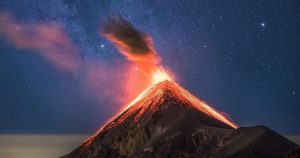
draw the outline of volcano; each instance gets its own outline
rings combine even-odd
[[[233,158],[238,157],[242,158],[249,157],[270,157],[274,158],[279,157],[295,157],[299,156],[299,146],[268,128],[263,126],[245,127],[239,127],[220,113],[209,106],[203,101],[198,99],[176,83],[171,81],[162,81],[144,92],[117,116],[110,121],[84,143],[68,155],[63,156],[63,158],[121,158],[154,157],[158,158],[169,157],[231,157]]]

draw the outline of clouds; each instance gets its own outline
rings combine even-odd
[[[74,73],[78,71],[81,64],[81,60],[79,54],[78,49],[67,35],[64,30],[62,26],[57,23],[53,22],[49,23],[21,23],[16,21],[14,17],[10,13],[4,12],[0,12],[0,35],[7,39],[12,45],[18,48],[23,49],[30,50],[43,56],[51,63],[56,67],[62,70]]]
[[[80,48],[75,44],[65,30],[59,23],[53,22],[47,22],[39,23],[41,22],[30,23],[18,22],[12,14],[7,12],[0,12],[0,36],[7,40],[9,44],[19,49],[28,50],[27,52],[30,52],[38,54],[45,58],[52,65],[60,71],[70,73],[76,75],[78,80],[81,82],[80,86],[95,97],[100,103],[108,97],[111,104],[118,103],[116,104],[124,103],[127,97],[125,97],[126,87],[125,85],[126,81],[126,69],[120,69],[126,67],[126,64],[119,64],[112,67],[107,66],[104,61],[93,59],[86,59],[82,57]]]

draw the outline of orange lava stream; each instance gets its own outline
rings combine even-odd
[[[134,104],[141,100],[147,93],[147,92],[157,84],[160,82],[168,80],[166,81],[172,81],[172,79],[165,71],[162,67],[158,68],[152,75],[152,84],[146,88],[133,100],[123,109],[121,113],[124,111],[125,111]]]
[[[236,129],[238,126],[233,122],[228,119],[223,115],[215,109],[208,105],[203,101],[197,98],[187,91],[181,87],[180,86],[179,91],[180,91],[185,95],[194,106],[194,107],[203,112],[204,112],[209,115],[227,124]]]
[[[145,111],[148,107],[150,102],[158,102],[157,100],[161,99],[163,94],[161,94],[162,91],[167,89],[172,91],[172,97],[176,98],[181,101],[190,105],[194,108],[200,111],[205,113],[210,116],[234,128],[238,128],[238,126],[212,107],[208,105],[203,101],[194,96],[176,83],[172,81],[171,77],[163,70],[165,69],[160,69],[154,73],[152,81],[153,79],[152,85],[151,85],[142,92],[121,111],[120,114],[125,113],[117,122],[119,123],[137,109],[143,109],[140,111]],[[164,85],[169,87],[162,87],[156,86],[159,84],[165,81],[170,81],[170,84],[166,84]],[[151,93],[156,93],[154,94],[148,95],[153,98],[150,98],[144,97]],[[155,86],[162,89],[157,90],[157,88],[155,91]],[[155,103],[158,105],[160,103]]]

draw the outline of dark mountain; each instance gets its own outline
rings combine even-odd
[[[138,158],[142,157],[157,158],[172,157],[176,158],[181,157],[185,158],[190,157],[211,157],[215,158],[223,157],[242,158],[265,157],[270,158],[295,157],[299,157],[299,146],[283,137],[275,132],[263,126],[245,127],[237,127],[236,125],[202,101],[198,99],[174,82],[168,81],[163,81],[145,92],[140,96],[125,110],[102,128],[82,145],[62,158],[114,158],[123,157]]]

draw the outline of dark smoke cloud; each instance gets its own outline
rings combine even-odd
[[[100,32],[104,35],[108,37],[109,39],[114,38],[115,42],[122,42],[116,44],[124,44],[123,47],[128,47],[125,49],[129,49],[127,51],[134,54],[143,54],[148,53],[153,49],[149,47],[149,42],[146,34],[141,32],[135,28],[132,24],[124,19],[120,16],[120,15],[117,14],[113,15],[104,22],[101,27]]]
[[[104,36],[116,46],[121,54],[125,56],[131,62],[138,67],[141,76],[146,84],[151,80],[153,72],[157,71],[160,62],[160,58],[157,54],[153,46],[152,40],[150,36],[145,33],[141,32],[134,27],[131,23],[127,21],[118,14],[114,14],[108,18],[105,22],[103,22],[100,28],[100,33]]]
[[[117,14],[111,16],[104,22],[102,24],[100,28],[100,33],[115,45],[118,49],[121,54],[125,56],[128,60],[132,62],[132,64],[135,68],[135,71],[130,75],[132,79],[127,83],[130,85],[129,92],[135,94],[139,93],[150,85],[157,81],[158,75],[156,74],[166,74],[164,68],[160,64],[160,58],[154,48],[152,40],[149,35],[138,30],[129,22],[127,21],[119,15]],[[135,86],[137,88],[131,88]]]

